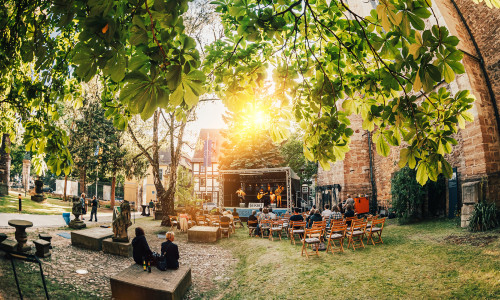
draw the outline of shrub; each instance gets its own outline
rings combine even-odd
[[[495,203],[488,203],[484,201],[474,204],[474,209],[472,214],[469,220],[469,225],[468,229],[475,232],[478,231],[485,231],[496,227],[500,223],[497,214]]]
[[[391,181],[392,208],[397,217],[400,224],[408,223],[418,218],[421,206],[427,190],[416,181],[416,171],[407,167],[405,167],[395,173]]]
[[[110,208],[111,207],[110,204],[106,204],[105,207],[106,208]]]

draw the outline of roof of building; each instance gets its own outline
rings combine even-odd
[[[204,162],[204,142],[208,139],[213,142],[212,151],[211,155],[212,155],[211,159],[212,163],[217,163],[220,153],[221,146],[224,140],[221,134],[222,129],[201,129],[199,135],[195,148],[194,154],[190,162]]]
[[[159,165],[170,165],[171,163],[171,155],[169,150],[160,150],[159,153]],[[191,168],[191,162],[190,158],[186,155],[182,153],[178,164],[189,169]]]

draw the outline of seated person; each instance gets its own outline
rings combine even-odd
[[[248,221],[258,221],[257,217],[256,216],[256,210],[253,210],[251,215],[248,217]]]
[[[308,226],[310,228],[312,226],[313,222],[321,221],[323,220],[321,215],[318,209],[317,209],[313,212],[315,213],[311,215],[309,219]]]
[[[346,206],[346,211],[344,215],[345,218],[352,217],[356,216],[355,215],[352,205],[348,204]],[[351,222],[349,221],[345,223],[348,224],[346,225],[350,226]]]
[[[330,216],[330,220],[342,220],[343,216],[342,218],[342,213],[341,213],[339,208],[338,206],[334,206],[333,209],[333,211],[331,215]]]
[[[305,220],[300,212],[300,208],[296,207],[293,214],[289,219],[290,223],[292,221],[298,221],[302,222]],[[293,228],[297,228],[299,227],[295,227]]]
[[[329,205],[325,205],[325,209],[321,214],[324,218],[328,219],[332,213],[333,212],[329,209],[330,207]]]
[[[153,261],[154,255],[150,249],[148,244],[146,240],[144,230],[140,227],[135,228],[135,233],[136,237],[132,240],[133,254],[133,258],[136,263],[142,266],[144,262]]]
[[[166,233],[166,240],[165,242],[161,244],[161,254],[164,259],[164,261],[166,264],[166,268],[169,269],[178,269],[179,267],[179,254],[178,247],[177,245],[173,243],[175,237],[174,232],[170,231]]]
[[[237,208],[234,208],[232,213],[233,217],[239,217],[239,215],[236,209]]]
[[[277,218],[277,217],[275,213],[273,213],[272,208],[269,208],[269,214],[272,220],[278,219]]]

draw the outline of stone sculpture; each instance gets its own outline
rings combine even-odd
[[[85,228],[87,226],[86,225],[83,221],[79,219],[79,216],[82,215],[83,208],[80,200],[78,196],[74,196],[72,200],[73,205],[72,210],[73,215],[74,213],[75,218],[69,223],[69,227],[77,229]]]
[[[130,210],[131,210],[130,205],[128,201],[123,201],[120,207],[120,213],[115,219],[112,224],[113,226],[113,231],[114,235],[112,240],[115,242],[129,242],[128,234],[127,231],[128,227],[132,225],[131,219],[131,215]]]

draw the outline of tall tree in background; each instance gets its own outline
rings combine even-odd
[[[292,170],[299,175],[302,180],[310,180],[317,172],[318,168],[317,164],[306,159],[303,152],[303,148],[302,135],[297,133],[293,133],[286,142],[282,144],[280,148],[281,154],[287,166],[291,167]]]

